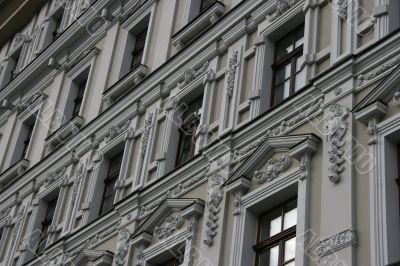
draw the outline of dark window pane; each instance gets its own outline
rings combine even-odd
[[[56,198],[47,203],[47,207],[46,214],[44,220],[42,221],[42,225],[40,235],[40,240],[39,240],[36,252],[40,256],[44,251],[45,250],[48,237],[48,231],[53,221],[54,216],[57,204],[57,202],[58,198]]]
[[[143,56],[146,39],[147,33],[147,27],[146,29],[135,36],[135,44],[133,52],[132,50],[132,55],[131,70],[136,68],[141,64]]]
[[[73,115],[72,117],[78,116],[81,108],[81,107],[87,83],[87,79],[85,79],[85,80],[79,83],[78,88],[77,95],[75,99],[74,100],[74,104]]]
[[[113,207],[114,200],[115,196],[115,186],[116,182],[118,179],[122,161],[123,153],[124,152],[121,152],[109,160],[109,165],[107,177],[104,181],[104,188],[101,207],[100,208],[100,215],[102,215],[106,213],[112,209]]]
[[[281,60],[280,59],[288,54],[293,51],[294,47],[293,46],[293,35],[290,34],[277,43],[277,60]]]
[[[216,2],[216,0],[201,0],[200,7],[200,13],[204,11],[208,7],[212,4]]]
[[[190,160],[194,155],[196,143],[196,131],[199,125],[200,121],[200,117],[201,113],[203,96],[202,95],[199,97],[190,104],[184,107],[183,113],[181,118],[182,120],[182,124],[179,130],[179,136],[180,134],[179,140],[177,156],[176,166],[182,165],[184,163]]]
[[[23,147],[21,156],[21,160],[25,158],[27,152],[32,136],[35,123],[35,121],[27,125],[25,123],[24,126],[26,127],[27,133],[26,137],[23,141]]]

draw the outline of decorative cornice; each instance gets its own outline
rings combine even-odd
[[[159,227],[155,227],[154,232],[154,234],[159,238],[157,239],[161,240],[170,236],[177,230],[181,228],[184,224],[184,220],[181,215],[179,215],[175,217],[173,216],[168,216],[165,220],[163,225]]]
[[[219,217],[219,213],[221,209],[220,205],[224,195],[223,185],[226,179],[218,173],[216,173],[210,177],[208,189],[207,194],[207,205],[208,213],[205,219],[206,219],[205,223],[206,227],[204,244],[208,246],[212,246],[214,237],[217,235],[217,229],[219,225],[218,223]]]
[[[343,146],[345,145],[344,136],[346,135],[348,128],[348,124],[346,120],[349,114],[347,109],[335,103],[331,106],[325,122],[325,128],[327,131],[327,142],[329,146],[328,155],[329,153],[329,172],[328,176],[330,181],[337,184],[340,180],[340,175],[345,169],[343,165],[345,161],[343,157],[345,150],[344,152]]]
[[[255,171],[253,178],[257,183],[261,184],[265,182],[270,182],[279,176],[281,172],[288,170],[292,163],[292,159],[288,156],[284,155],[279,158],[272,158],[268,160],[266,164],[262,169],[258,170]]]
[[[335,235],[325,239],[319,241],[316,252],[318,256],[322,257],[349,246],[353,246],[357,244],[357,240],[356,231],[353,229],[348,229],[346,230],[341,232]]]

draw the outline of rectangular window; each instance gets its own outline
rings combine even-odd
[[[52,42],[54,42],[58,37],[61,31],[61,28],[62,16],[57,16],[53,18],[54,20],[54,30],[52,32]]]
[[[105,180],[104,181],[104,188],[100,210],[100,216],[106,213],[112,209],[113,207],[114,200],[115,194],[115,185],[120,173],[121,166],[123,154],[123,152],[121,152],[109,160],[109,164],[107,176]]]
[[[26,137],[23,141],[22,146],[23,144],[23,148],[21,156],[21,160],[25,158],[29,145],[31,140],[34,127],[34,122],[33,124],[27,125],[26,124],[27,129],[27,133]]]
[[[295,260],[296,236],[297,212],[297,201],[295,200],[287,203],[264,214],[259,217],[257,244],[253,247],[256,252],[256,266],[295,266]]]
[[[136,68],[141,65],[144,52],[145,45],[147,33],[147,28],[142,31],[135,36],[135,43],[134,48],[132,52],[132,56],[131,69],[132,70]]]
[[[174,258],[161,264],[157,264],[157,266],[177,266],[181,265],[181,263],[178,259]]]
[[[0,242],[1,244],[2,236],[3,236],[4,228],[0,228]]]
[[[275,54],[275,61],[273,65],[274,73],[272,95],[272,105],[278,104],[293,94],[305,85],[305,81],[304,72],[301,68],[303,63],[303,58],[304,28],[302,25],[301,27],[292,32],[276,43]]]
[[[57,204],[58,197],[48,202],[48,203],[45,217],[41,224],[40,241],[39,239],[38,245],[36,250],[36,254],[39,255],[43,254],[43,253],[45,249],[49,234],[49,229],[53,221],[54,216]]]
[[[186,107],[182,115],[181,121],[182,121],[181,125],[179,129],[179,139],[178,150],[177,155],[176,166],[180,166],[194,157],[195,150],[196,144],[196,131],[199,125],[202,107],[203,95],[202,95],[188,105]]]
[[[27,157],[27,154],[30,143],[33,136],[33,132],[36,121],[36,115],[34,115],[23,122],[20,130],[17,142],[12,159],[11,165],[12,163],[12,165]]]
[[[73,111],[72,118],[79,115],[80,110],[82,105],[83,98],[87,83],[87,78],[86,78],[78,84],[77,93],[77,94],[74,100],[74,106]]]

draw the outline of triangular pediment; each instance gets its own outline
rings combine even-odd
[[[271,137],[267,138],[239,167],[229,178],[226,183],[226,186],[242,178],[245,178],[249,180],[258,179],[254,177],[254,173],[263,168],[268,168],[268,164],[272,162],[278,165],[282,170],[286,170],[291,162],[290,151],[295,147],[305,142],[309,142],[309,147],[312,147],[316,149],[317,144],[320,142],[320,138],[313,134],[302,134],[298,135],[291,135]]]
[[[136,238],[144,233],[153,234],[156,228],[158,228],[166,223],[180,223],[179,218],[191,215],[195,215],[203,212],[204,206],[205,205],[204,201],[200,199],[188,198],[168,198],[162,202],[160,206],[152,213],[144,221],[134,232],[132,238]]]
[[[369,106],[374,103],[379,102],[386,104],[393,99],[395,93],[400,87],[400,66],[398,66],[386,77],[381,81],[379,85],[374,88],[366,97],[357,104],[353,111],[357,112]]]

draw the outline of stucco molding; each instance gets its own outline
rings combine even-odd
[[[221,209],[220,205],[224,196],[224,191],[223,186],[225,179],[221,174],[216,173],[210,177],[208,189],[207,194],[207,204],[208,214],[205,219],[205,224],[206,228],[205,233],[206,234],[204,242],[207,246],[212,246],[214,237],[217,235],[217,229],[219,226],[218,219],[219,221],[219,213]]]
[[[398,90],[394,93],[393,97],[393,101],[397,107],[400,107],[400,90]]]
[[[337,10],[338,13],[341,18],[346,19],[347,17],[348,0],[336,0]]]
[[[321,240],[317,243],[316,252],[318,256],[323,257],[330,254],[347,247],[350,246],[355,246],[357,243],[357,239],[356,230],[352,229],[347,229],[337,234],[322,240]]]
[[[399,64],[400,64],[400,56],[398,56],[393,59],[392,59],[385,63],[366,73],[360,74],[357,78],[359,81],[359,85],[361,85],[366,81],[372,80],[373,79],[388,71]]]
[[[240,62],[239,61],[239,50],[234,50],[230,58],[229,59],[229,63],[228,68],[226,72],[226,85],[227,83],[226,89],[227,95],[232,98],[235,85],[237,68],[238,68]]]
[[[349,115],[348,110],[344,107],[338,104],[334,103],[330,108],[328,113],[325,119],[325,128],[327,131],[327,143],[329,148],[328,152],[329,160],[329,172],[328,177],[331,182],[336,183],[340,182],[341,174],[345,168],[343,165],[345,163],[345,159],[343,158],[344,152],[344,146],[346,142],[344,138],[348,130],[348,124],[346,120]]]
[[[292,163],[292,159],[288,156],[284,155],[279,158],[274,157],[268,160],[265,166],[261,169],[254,172],[254,176],[253,177],[254,181],[260,184],[264,183],[265,182],[270,182],[276,178],[283,172],[289,169]]]
[[[150,131],[153,126],[153,113],[149,113],[144,123],[144,127],[143,132],[141,143],[141,156],[143,156],[144,157],[146,153],[150,135]]]
[[[294,6],[295,2],[295,0],[275,0],[275,4],[276,6],[272,13],[268,14],[267,17],[266,17],[269,22],[272,22],[282,15],[292,7]]]
[[[209,66],[209,61],[207,61],[197,70],[196,70],[193,68],[187,68],[185,69],[183,74],[182,81],[178,82],[178,85],[177,85],[179,89],[182,89],[193,81],[199,77],[204,73],[206,73],[207,70]]]
[[[156,235],[159,240],[161,240],[170,236],[177,230],[181,228],[184,224],[184,220],[181,215],[173,216],[171,215],[166,218],[162,226],[156,226],[154,230],[154,234]]]
[[[129,246],[129,241],[130,233],[127,228],[123,228],[119,230],[119,239],[116,247],[116,251],[114,257],[114,262],[116,266],[124,266],[126,262],[126,256],[128,252]]]

